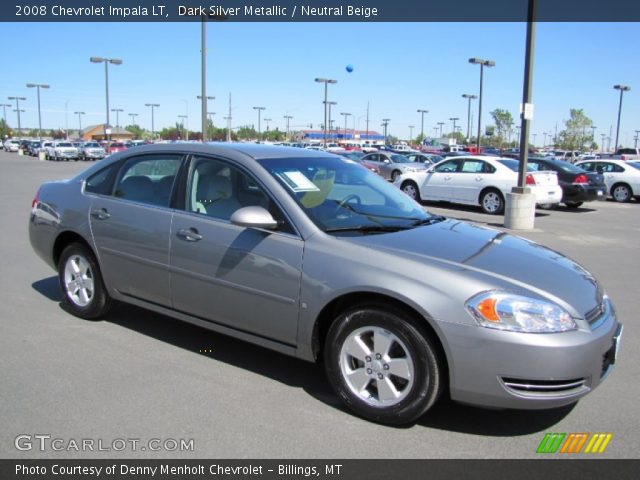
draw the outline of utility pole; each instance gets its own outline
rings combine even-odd
[[[293,119],[293,116],[288,115],[284,115],[286,116],[282,117],[286,119],[286,137],[288,141],[289,139],[289,132],[290,120]]]

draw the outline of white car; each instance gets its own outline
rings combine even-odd
[[[17,152],[19,148],[20,143],[19,140],[13,139],[9,139],[4,142],[3,146],[6,151],[11,152]]]
[[[445,201],[455,203],[480,206],[486,214],[501,214],[504,210],[506,196],[518,182],[518,161],[513,159],[484,156],[459,156],[446,159],[422,172],[409,172],[398,177],[393,184],[415,200]],[[562,198],[562,190],[558,182],[557,173],[550,171],[528,171],[526,179],[527,185],[535,196],[537,205],[549,205],[558,204]]]
[[[48,158],[56,161],[73,159],[77,161],[79,158],[79,152],[77,148],[73,146],[72,142],[64,141],[54,142],[51,147],[45,147],[46,154]]]
[[[576,163],[576,165],[585,170],[591,172],[595,172],[603,174],[606,187],[613,200],[617,202],[628,202],[633,197],[640,198],[640,163],[633,161],[628,161],[612,159],[601,159],[597,160],[589,160]]]

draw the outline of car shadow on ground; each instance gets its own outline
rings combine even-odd
[[[134,306],[117,302],[104,320],[166,343],[235,367],[244,369],[282,383],[291,387],[300,388],[315,399],[346,414],[352,415],[334,393],[326,378],[321,366],[298,359],[246,342],[239,340],[157,313]],[[417,422],[402,428],[410,428],[418,426],[449,431],[494,436],[509,436],[526,435],[547,429],[569,414],[573,406],[552,410],[539,411],[489,410],[458,404],[444,397]],[[54,276],[34,282],[32,288],[51,301],[58,302],[62,308],[58,279]]]

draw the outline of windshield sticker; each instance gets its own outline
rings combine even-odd
[[[321,190],[312,182],[300,171],[286,171],[279,174],[280,178],[295,192],[316,192]]]

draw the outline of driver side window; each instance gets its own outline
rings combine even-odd
[[[449,160],[451,161],[446,161],[438,165],[435,169],[436,172],[441,173],[452,172],[456,172],[458,167],[459,161],[457,160]]]

